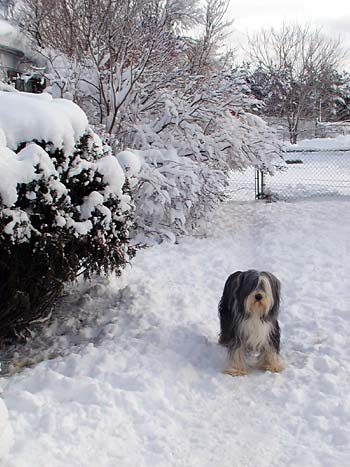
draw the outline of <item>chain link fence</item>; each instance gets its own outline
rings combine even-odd
[[[319,198],[344,197],[350,198],[350,143],[348,147],[293,147],[287,147],[284,157],[286,162],[286,167],[272,176],[251,168],[243,172],[235,172],[231,174],[230,185],[228,193],[232,199],[240,201],[248,201],[256,199],[272,199],[289,200]]]

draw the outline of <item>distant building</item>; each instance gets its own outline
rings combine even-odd
[[[11,80],[21,73],[25,71],[25,65],[29,63],[25,59],[25,55],[22,51],[12,47],[5,45],[0,45],[0,63],[1,77],[2,79]]]
[[[46,81],[43,75],[38,72],[27,72],[33,66],[32,62],[25,55],[23,51],[7,45],[0,45],[0,78],[9,84],[14,84],[15,88],[20,91],[34,93],[41,93],[46,86]]]
[[[37,67],[38,63],[33,63],[38,61],[32,53],[30,59],[24,51],[25,40],[17,28],[8,22],[0,18],[0,81],[10,84],[20,91],[35,93],[41,93],[46,86],[46,79],[40,71],[44,71],[45,65],[40,68]]]

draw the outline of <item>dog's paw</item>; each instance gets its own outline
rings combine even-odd
[[[225,370],[224,369],[223,373],[234,377],[237,376],[245,376],[247,375],[247,371],[244,369],[233,368],[229,368]]]
[[[284,366],[283,362],[278,354],[274,352],[268,352],[270,353],[263,354],[260,359],[258,367],[263,371],[266,371],[274,373],[279,373],[283,371],[284,370]]]
[[[274,373],[279,373],[283,371],[284,370],[284,366],[281,362],[277,362],[279,363],[269,364],[264,365],[260,368],[264,371],[266,371]]]

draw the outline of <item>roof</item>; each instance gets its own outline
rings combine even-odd
[[[24,57],[24,53],[20,50],[9,46],[3,45],[0,44],[0,51],[3,51],[9,54],[14,55],[19,58],[23,58]]]

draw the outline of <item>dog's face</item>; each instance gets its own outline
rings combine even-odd
[[[247,296],[245,302],[245,307],[246,313],[252,315],[267,316],[274,304],[274,301],[272,289],[270,281],[268,277],[263,274],[259,276],[258,281],[256,286]]]

